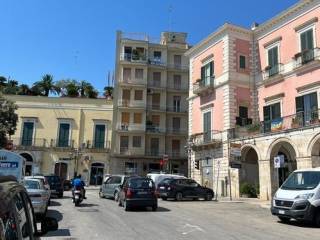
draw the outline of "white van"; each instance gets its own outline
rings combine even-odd
[[[185,178],[184,176],[172,174],[158,173],[151,173],[147,174],[148,179],[149,178],[152,179],[155,184],[156,189],[158,185],[163,179],[169,178],[173,178],[176,179],[181,178]]]
[[[311,222],[315,223],[320,228],[320,168],[313,168],[311,169],[303,169],[294,171],[287,179],[277,191],[274,196],[272,200],[272,204],[271,209],[272,214],[277,216],[283,222],[288,222],[292,219],[303,221]]]

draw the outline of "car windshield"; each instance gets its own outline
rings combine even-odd
[[[129,182],[129,187],[132,188],[153,188],[154,186],[154,184],[152,180],[151,179],[143,178],[134,178],[136,179],[131,179]]]
[[[313,189],[319,185],[320,181],[320,172],[312,171],[308,171],[304,172],[295,172],[291,174],[281,187],[281,189],[290,190],[306,190]]]
[[[24,186],[28,189],[40,189],[40,185],[38,181],[29,180],[25,180],[24,182]]]

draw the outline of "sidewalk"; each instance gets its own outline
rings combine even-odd
[[[242,198],[232,199],[232,201],[230,201],[230,198],[226,197],[222,197],[224,198],[218,198],[218,202],[226,203],[230,202],[228,203],[246,203],[254,205],[257,205],[261,207],[266,209],[270,209],[271,205],[271,201],[259,200],[261,199],[253,198]]]

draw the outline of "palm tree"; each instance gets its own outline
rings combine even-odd
[[[111,86],[106,86],[104,89],[104,96],[108,99],[112,99],[113,97],[113,87]]]
[[[66,91],[66,96],[69,97],[78,97],[79,95],[79,86],[77,81],[73,80],[69,82],[68,82],[65,87]]]
[[[8,80],[8,81],[4,89],[4,93],[7,94],[17,94],[18,90],[18,81],[14,80]]]
[[[28,85],[26,84],[22,84],[19,86],[18,95],[31,95],[31,91]]]
[[[89,98],[97,98],[98,94],[98,90],[97,92],[94,87],[90,84],[90,86],[87,86],[86,90],[85,88],[85,96]]]
[[[41,80],[35,83],[34,82],[34,86],[40,87],[39,88],[44,96],[49,96],[49,93],[58,94],[60,93],[60,89],[56,86],[53,80],[53,76],[49,74],[44,74],[46,75],[43,75]]]
[[[84,80],[82,80],[79,84],[80,97],[86,97],[86,93],[89,89],[89,92],[93,87],[90,83]]]

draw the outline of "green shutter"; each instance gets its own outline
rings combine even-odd
[[[304,100],[303,96],[299,96],[301,97],[296,97],[296,113],[303,112],[304,112]]]
[[[307,36],[306,32],[304,32],[300,34],[301,49],[301,51],[303,51],[307,49],[308,49],[307,42]]]
[[[311,29],[306,32],[306,37],[307,49],[312,49],[314,48],[313,41],[313,29]]]
[[[210,64],[210,76],[212,77],[214,74],[214,62],[212,61],[208,64]]]
[[[265,106],[263,107],[264,121],[268,121],[272,119],[271,118],[270,106]]]
[[[317,98],[317,93],[315,92],[313,93],[311,93],[310,96],[310,107],[312,111],[316,110],[318,109]]]
[[[69,145],[69,136],[70,124],[65,123],[61,123],[60,126],[59,132],[58,147],[68,147]]]
[[[272,119],[276,119],[281,117],[281,114],[280,103],[275,103],[277,104],[273,104],[271,107],[272,114],[271,114],[272,116],[271,117]]]
[[[201,67],[201,79],[204,83],[205,79],[205,66]]]
[[[94,147],[97,148],[104,148],[105,136],[105,125],[96,125],[95,128],[95,136]]]
[[[245,69],[246,67],[246,60],[245,56],[242,56],[242,54],[239,58],[239,65],[240,69]]]
[[[26,146],[30,146],[32,145],[33,135],[34,123],[32,122],[24,122],[23,127],[23,133],[22,138],[21,145]]]

